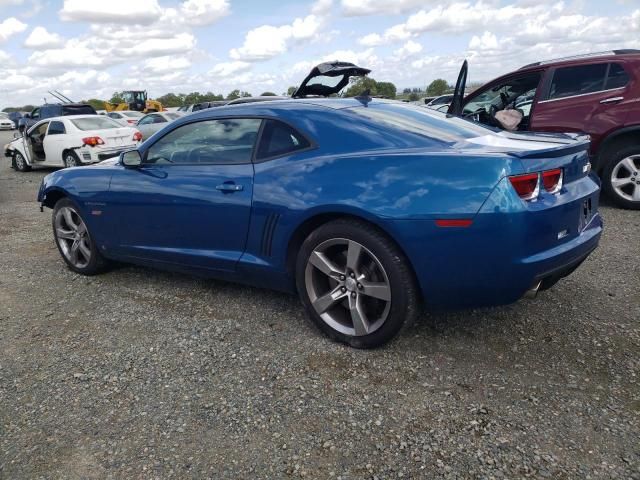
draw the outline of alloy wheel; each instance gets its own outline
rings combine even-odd
[[[335,330],[347,335],[356,336],[368,335],[379,329],[386,321],[390,312],[392,293],[388,276],[382,264],[371,251],[356,241],[340,238],[335,238],[323,242],[312,251],[305,270],[305,287],[312,307],[325,323]]]
[[[64,207],[57,211],[54,221],[55,235],[61,250],[66,259],[75,267],[81,269],[87,267],[91,260],[92,256],[91,245],[87,228],[82,219],[76,211],[68,207]]]
[[[615,165],[611,173],[611,185],[616,194],[627,200],[636,202],[640,201],[640,155],[633,155],[623,159]]]
[[[21,171],[24,170],[26,163],[23,156],[19,153],[16,153],[15,158],[15,164],[17,169]]]
[[[67,155],[65,158],[65,163],[66,167],[73,167],[78,166],[78,164],[76,158],[72,155]]]

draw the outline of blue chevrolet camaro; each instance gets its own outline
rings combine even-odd
[[[421,303],[434,308],[504,305],[549,287],[575,269],[597,246],[603,226],[598,212],[599,182],[589,169],[588,138],[562,135],[524,135],[495,131],[421,107],[371,98],[317,98],[298,93],[297,98],[224,107],[199,112],[174,121],[135,150],[93,166],[70,168],[52,173],[44,179],[37,199],[53,211],[53,234],[63,259],[74,272],[90,275],[99,272],[111,260],[197,273],[254,285],[298,293],[311,320],[330,337],[356,347],[373,347],[385,343],[415,316]]]

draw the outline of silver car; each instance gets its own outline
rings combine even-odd
[[[171,122],[181,117],[183,115],[179,112],[155,112],[142,117],[138,122],[136,126],[138,130],[142,133],[144,139],[148,138],[154,133],[158,131]]]
[[[135,126],[136,124],[144,115],[143,113],[136,111],[113,111],[105,114],[114,120],[124,126]]]

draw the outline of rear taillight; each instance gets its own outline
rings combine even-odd
[[[141,132],[137,131],[136,131],[133,136],[133,140],[136,141],[141,141],[143,137]]]
[[[562,188],[562,184],[563,176],[562,169],[554,169],[542,173],[542,182],[543,186],[547,192],[552,193],[557,193]]]
[[[104,141],[98,136],[95,136],[91,137],[86,137],[82,139],[84,145],[90,146],[93,147],[99,145],[104,145]]]
[[[531,174],[526,174],[522,175],[510,176],[509,179],[517,194],[524,200],[531,200],[537,197],[539,192],[539,173],[533,173]]]
[[[540,190],[540,183],[546,192],[553,194],[557,193],[562,189],[563,173],[562,169],[554,169],[537,173],[533,173],[520,175],[510,176],[509,179],[517,194],[524,200],[532,200],[538,197]]]
[[[134,119],[129,119],[126,121],[130,124],[135,124],[137,121]]]

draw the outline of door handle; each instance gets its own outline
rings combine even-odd
[[[220,191],[224,193],[231,193],[244,190],[242,185],[238,185],[233,182],[226,182],[216,186],[216,190]]]
[[[601,100],[600,103],[603,104],[616,103],[624,100],[624,97],[611,97],[613,98],[609,98]]]

